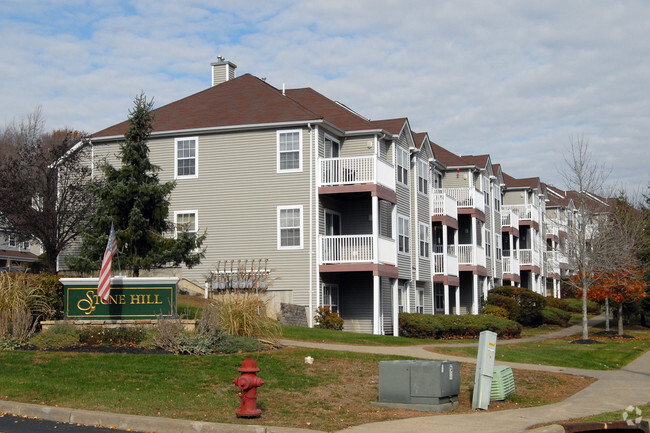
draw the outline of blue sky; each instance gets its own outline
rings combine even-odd
[[[563,1],[379,1],[375,0],[285,1],[189,1],[147,0],[127,2],[62,0],[50,2],[30,0],[0,1],[0,127],[23,118],[40,105],[49,129],[67,127],[93,132],[125,119],[134,97],[142,90],[160,106],[204,89],[210,84],[210,65],[219,54],[238,65],[237,74],[251,73],[278,87],[310,87],[372,119],[408,117],[414,130],[429,133],[430,139],[458,154],[488,154],[514,177],[540,176],[542,180],[564,187],[559,174],[570,137],[582,136],[589,141],[592,154],[611,168],[609,184],[633,190],[644,189],[649,183],[650,91],[650,3],[646,1],[589,0]]]

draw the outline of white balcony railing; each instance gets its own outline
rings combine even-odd
[[[458,245],[457,248],[459,265],[483,266],[484,268],[486,265],[486,258],[485,249],[482,247],[471,245]]]
[[[433,253],[434,275],[458,276],[458,258],[455,254]]]
[[[458,207],[456,199],[447,194],[443,193],[433,193],[431,196],[431,216],[447,216],[456,219],[458,218],[458,214],[457,209]]]
[[[483,193],[474,188],[444,188],[440,189],[434,189],[432,193],[444,193],[455,199],[459,208],[474,208],[484,212],[485,208],[484,197]]]
[[[518,259],[513,257],[504,257],[503,260],[503,273],[510,274],[518,275],[520,274],[520,270],[519,268],[520,264]]]
[[[517,215],[520,220],[530,220],[539,223],[541,220],[540,214],[540,210],[537,206],[531,205],[502,205],[502,213],[505,213],[507,211],[511,211]]]
[[[524,265],[541,266],[540,253],[537,251],[530,249],[519,249],[519,255],[520,265]]]
[[[502,227],[509,227],[518,228],[519,224],[519,216],[515,213],[510,210],[503,210],[502,208]]]
[[[395,189],[395,173],[394,166],[374,155],[365,156],[336,158],[319,158],[319,186],[332,186],[371,183],[383,185],[393,190]]]
[[[394,240],[382,237],[378,238],[377,251],[377,258],[375,255],[372,235],[344,235],[342,236],[321,236],[321,249],[320,254],[321,260],[321,264],[365,263],[382,263],[396,265],[396,249]]]

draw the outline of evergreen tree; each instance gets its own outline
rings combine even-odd
[[[69,264],[74,270],[87,273],[99,269],[112,222],[114,223],[118,245],[118,257],[113,261],[113,265],[132,270],[133,276],[139,276],[140,270],[147,270],[171,264],[177,266],[182,263],[189,267],[199,264],[205,253],[201,246],[206,236],[179,230],[175,240],[171,235],[175,228],[168,220],[169,210],[169,197],[175,186],[175,181],[160,183],[158,175],[160,168],[150,162],[147,142],[153,129],[152,101],[147,101],[146,96],[142,94],[135,98],[134,107],[129,113],[130,126],[125,135],[125,140],[120,146],[121,167],[116,169],[107,163],[102,164],[103,179],[91,186],[95,201],[94,212],[88,219],[88,224],[82,235],[83,242],[79,256],[69,258]]]

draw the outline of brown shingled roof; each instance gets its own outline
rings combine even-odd
[[[465,166],[470,165],[465,161],[461,157],[442,147],[432,142],[431,143],[432,148],[436,160],[449,167]]]
[[[292,99],[282,95],[281,91],[252,75],[245,74],[234,79],[153,110],[154,116],[154,132],[189,130],[193,129],[284,122],[316,120],[320,117]],[[128,120],[93,134],[93,137],[122,136],[129,126]]]
[[[402,130],[404,126],[408,121],[408,118],[397,118],[395,119],[388,119],[384,120],[370,121],[373,129],[382,129],[389,133],[393,135],[399,135]]]

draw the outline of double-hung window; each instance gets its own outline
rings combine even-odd
[[[197,233],[198,231],[198,210],[188,210],[186,211],[175,211],[174,214],[175,234],[175,238],[178,238],[178,233],[182,232]]]
[[[299,249],[303,247],[302,228],[302,206],[282,206],[277,208],[277,243],[278,249]]]
[[[409,155],[408,151],[402,148],[397,147],[396,151],[397,173],[397,181],[405,185],[408,185],[408,172],[410,163],[409,160]]]
[[[419,223],[419,254],[421,258],[429,258],[430,242],[430,229],[428,224],[424,223]]]
[[[297,172],[302,171],[302,130],[288,130],[286,131],[277,131],[277,172]]]
[[[417,162],[418,189],[419,194],[428,195],[429,179],[429,173],[428,166],[427,162],[420,159],[418,159]]]
[[[179,138],[175,139],[175,179],[198,178],[198,137],[190,137],[186,138]]]
[[[416,297],[415,312],[420,314],[424,313],[424,288],[420,287],[416,287],[416,294],[415,292]]]
[[[398,251],[401,253],[408,253],[410,249],[409,250],[410,236],[410,222],[408,218],[398,215]]]
[[[322,286],[321,301],[321,307],[329,307],[330,311],[334,313],[339,313],[339,307],[338,309],[339,301],[338,302],[339,295],[339,289],[337,285],[329,284],[325,284]]]

